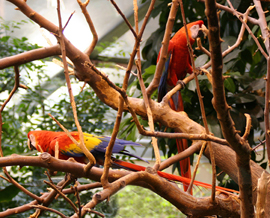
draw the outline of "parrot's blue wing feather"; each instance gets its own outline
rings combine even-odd
[[[120,139],[116,139],[115,142],[112,152],[113,153],[117,153],[125,155],[132,157],[134,157],[141,160],[145,161],[145,160],[137,156],[130,153],[126,150],[124,149],[126,145],[135,146],[141,146],[139,143],[128,141]],[[101,143],[93,149],[92,148],[91,153],[93,153],[97,154],[100,152],[102,152],[104,157],[104,154],[105,152],[111,137],[103,136],[99,137],[98,137],[101,141]]]
[[[178,112],[179,100],[180,91],[178,91],[170,98],[172,98],[175,108],[176,112],[177,110]]]
[[[166,95],[167,91],[167,80],[169,72],[169,69],[171,57],[171,53],[170,53],[168,58],[165,64],[165,68],[160,81],[158,89],[158,102],[161,102],[162,98]]]

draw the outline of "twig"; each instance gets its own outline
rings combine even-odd
[[[43,201],[43,199],[29,191],[21,185],[10,176],[6,168],[7,167],[3,167],[3,170],[5,174],[11,183],[22,191],[26,194],[32,198],[36,200],[40,203],[44,202]]]
[[[70,204],[75,212],[76,214],[78,211],[78,209],[77,208],[69,198],[61,191],[52,183],[48,182],[49,181],[44,180],[44,184],[45,183],[55,190],[58,194],[62,196],[64,199],[65,200]]]
[[[198,141],[194,143],[193,144],[183,151],[179,153],[168,158],[161,163],[160,168],[159,170],[161,171],[169,167],[173,164],[190,156],[198,151],[200,151],[199,150],[201,146],[201,142],[199,141]]]
[[[107,177],[109,169],[111,155],[113,146],[119,127],[124,104],[124,100],[120,96],[119,101],[119,103],[117,116],[112,136],[107,148],[106,151],[105,155],[104,172],[101,178],[102,185],[105,185],[105,187],[109,184],[108,181]],[[155,0],[152,0],[144,19],[141,29],[137,37],[134,45],[132,53],[131,53],[125,76],[123,81],[123,85],[122,89],[126,96],[126,92],[131,69],[133,65],[134,59],[137,53],[137,49],[140,44],[142,36],[149,18],[154,6]]]
[[[203,47],[201,42],[201,38],[197,38],[196,42],[197,40],[197,44],[198,48],[195,49],[200,50],[203,52],[209,57],[211,56],[211,54],[207,49]]]
[[[73,188],[74,188],[75,191],[74,194],[76,198],[77,199],[76,204],[78,204],[78,216],[81,217],[81,203],[79,194],[78,189],[78,181],[76,181]]]
[[[246,121],[246,126],[244,135],[241,137],[245,140],[247,140],[248,136],[249,136],[252,125],[252,121],[250,115],[245,113]]]
[[[93,36],[93,39],[89,47],[86,49],[85,54],[88,54],[86,55],[90,56],[96,45],[98,40],[98,36],[93,23],[91,18],[86,8],[90,1],[91,0],[87,0],[83,3],[82,4],[81,0],[77,0],[78,3],[81,8],[82,11],[88,24],[90,29]]]
[[[200,105],[201,112],[204,125],[206,133],[208,136],[210,133],[206,117],[204,106],[200,89],[199,83],[195,70],[194,57],[192,47],[189,39],[188,32],[186,24],[186,21],[184,9],[182,0],[179,0],[181,11],[182,17],[186,32],[186,36],[188,45],[191,63],[192,63],[193,73],[195,77],[196,86],[197,90],[197,93]],[[211,198],[214,203],[215,201],[215,196],[216,176],[216,168],[214,155],[212,145],[210,140],[208,143],[210,153],[210,157],[212,166],[212,189]],[[191,190],[192,189],[188,190],[191,191]]]
[[[89,151],[86,147],[84,143],[84,138],[83,134],[82,129],[78,120],[76,108],[76,106],[73,94],[69,76],[68,74],[68,70],[66,58],[66,54],[65,45],[63,37],[62,28],[61,16],[60,7],[60,2],[61,1],[57,0],[57,11],[59,22],[59,39],[62,53],[62,57],[64,66],[64,71],[68,89],[69,94],[70,98],[70,102],[72,107],[75,123],[77,127],[79,133],[80,143],[79,141],[79,146],[82,150],[83,152],[89,160],[89,165],[90,167],[94,165],[95,165],[96,162],[94,157]]]
[[[4,102],[0,109],[0,156],[3,157],[3,152],[1,144],[2,140],[2,113],[5,107],[10,100],[11,99],[18,88],[19,86],[19,69],[17,65],[14,66],[15,76],[15,83],[13,88],[8,97]],[[28,190],[22,186],[10,176],[6,168],[7,167],[3,167],[3,170],[7,178],[8,179],[4,178],[11,183],[22,191],[26,194],[35,199],[40,203],[42,202],[42,199]]]
[[[15,75],[15,82],[14,86],[7,99],[5,100],[0,109],[0,113],[2,113],[6,105],[10,100],[18,88],[19,86],[19,76],[20,78],[19,72],[19,68],[16,64],[14,67]]]
[[[187,192],[190,193],[191,193],[192,187],[193,189],[193,184],[196,176],[197,170],[199,166],[200,160],[204,151],[205,148],[207,144],[207,142],[204,142],[200,150],[200,152],[198,156],[198,157],[193,173],[190,184],[189,185]]]
[[[47,47],[35,49],[34,50],[26,51],[22,53],[15,55],[11,57],[6,57],[1,59],[0,62],[0,70],[4,69],[11,66],[24,64],[35,60],[38,60],[56,55],[62,54],[61,53],[60,47],[58,44],[51,47]]]
[[[217,3],[216,4],[217,9],[223,10],[232,14],[234,13],[234,10],[233,10],[227,6]],[[254,24],[258,24],[258,20],[255,18],[248,16],[247,18],[250,23]],[[244,15],[240,12],[236,11],[236,13],[239,15],[237,16],[241,16]],[[198,0],[198,2],[204,2],[205,4],[205,0]]]
[[[46,170],[45,173],[51,183],[53,183],[53,182],[48,172]]]
[[[110,0],[112,4],[116,9],[117,11],[121,16],[128,26],[135,38],[137,38],[138,35],[137,34],[133,28],[132,26],[127,19],[118,6],[115,2],[114,0]]]
[[[144,84],[142,77],[141,70],[141,68],[138,64],[138,77],[141,89],[142,92],[145,105],[148,117],[148,122],[150,129],[150,131],[154,132],[155,131],[153,117],[151,109],[149,102],[149,101]],[[156,161],[154,167],[152,167],[156,170],[160,170],[159,169],[161,162],[160,154],[158,146],[157,139],[156,137],[152,137],[152,143],[154,151]]]
[[[108,178],[109,172],[109,168],[111,164],[111,160],[112,150],[118,133],[121,121],[121,117],[122,117],[124,103],[123,99],[119,96],[119,105],[115,123],[114,126],[112,135],[108,145],[106,149],[104,165],[104,171],[101,178],[101,182],[103,187],[106,188],[109,186]],[[123,86],[126,85],[124,82]],[[126,74],[127,76],[127,73]]]
[[[5,180],[10,183],[12,182],[7,178],[3,176],[0,174],[0,178],[4,179]]]
[[[57,210],[50,208],[40,205],[30,205],[30,207],[31,207],[42,210],[46,210],[54,213],[58,215],[63,218],[68,218],[68,216],[66,216]]]
[[[153,117],[148,97],[142,76],[141,67],[140,47],[139,45],[137,49],[138,50],[137,55],[137,59],[136,64],[138,72],[138,78],[140,85],[147,113],[148,118],[148,122],[150,129],[150,131],[155,131]],[[154,166],[153,168],[158,171],[161,163],[161,160],[158,146],[157,139],[156,137],[152,137],[152,143],[154,151],[156,161]],[[134,10],[134,16],[136,33],[138,34],[139,30],[138,17],[138,9],[137,0],[133,0]]]
[[[82,149],[82,151],[84,151],[83,148],[79,142],[73,138],[69,131],[54,117],[49,113],[48,115],[58,124],[61,129],[62,127],[62,129],[68,136],[72,141],[72,142]],[[83,153],[88,157],[89,158],[88,159],[92,157],[90,155],[89,157],[87,156],[88,154],[88,153],[93,156],[86,147],[85,149],[88,151],[88,152],[86,152]]]
[[[76,11],[72,12],[67,21],[62,30],[63,32],[71,19],[75,12]]]
[[[257,38],[252,32],[248,25],[246,24],[247,20],[247,16],[244,15],[245,18],[243,20],[243,16],[241,16],[237,15],[237,12],[234,8],[231,2],[229,1],[231,0],[227,0],[227,1],[229,5],[233,11],[233,13],[242,23],[243,25],[244,23],[245,27],[255,42],[262,54],[267,60],[268,56],[269,55],[267,55],[262,47],[259,42]],[[247,11],[249,14],[249,10],[250,11],[256,6],[250,6]]]
[[[101,217],[105,217],[105,215],[97,211],[95,211],[89,208],[84,208],[84,210],[90,213],[93,213]]]
[[[243,14],[240,13],[235,10],[230,9],[230,12],[233,13],[237,14],[238,19],[242,22],[242,26],[241,27],[240,32],[236,41],[234,44],[235,45],[230,46],[229,48],[222,52],[222,57],[224,57],[231,52],[237,47],[239,46],[243,38],[243,36],[246,28],[248,32],[252,37],[255,41],[258,47],[262,47],[261,46],[257,39],[254,35],[250,29],[247,25],[246,23],[249,17],[248,15],[250,11],[254,7],[249,7],[245,13]],[[203,66],[201,67],[203,68],[207,68],[211,66],[211,60]],[[240,20],[241,19],[243,20]],[[257,25],[257,22],[256,23]]]
[[[154,77],[150,84],[149,85],[146,90],[148,96],[150,96],[153,92],[158,87],[163,71],[165,63],[167,59],[168,50],[169,42],[172,32],[176,15],[178,8],[178,2],[177,0],[173,0],[172,3],[168,20],[167,19],[166,27],[162,43],[161,51],[160,52],[160,57],[158,63],[157,63],[155,72]]]

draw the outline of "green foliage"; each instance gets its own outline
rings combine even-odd
[[[120,207],[117,213],[117,217],[122,217],[124,218],[131,217],[158,218],[186,217],[170,203],[156,194],[144,188],[133,186],[127,186],[117,194],[117,199],[119,203]]]
[[[56,117],[68,130],[76,130],[68,95],[64,93],[56,99],[47,100],[50,84],[54,84],[58,81],[53,81],[46,75],[44,67],[45,63],[40,61],[37,61],[20,66],[20,82],[28,87],[27,91],[19,89],[13,98],[17,99],[8,103],[2,114],[3,122],[2,145],[4,156],[13,154],[34,155],[27,149],[27,135],[28,131],[38,129],[43,129],[55,131],[62,131],[48,115],[49,112]],[[109,107],[104,105],[97,97],[93,90],[88,87],[74,97],[77,105],[77,114],[81,124],[83,131],[90,132],[96,134],[102,134],[111,130],[113,126],[113,122],[108,120],[106,116],[110,116]],[[30,44],[25,37],[19,38],[11,37],[14,28],[18,28],[27,21],[5,23],[1,18],[0,23],[0,49],[0,58],[13,55],[39,47],[39,46]],[[47,179],[43,168],[31,167],[25,166],[20,169],[14,166],[8,169],[13,178],[30,191],[38,195],[46,191],[47,187],[42,180]],[[0,211],[26,204],[34,200],[6,181],[0,178]],[[2,104],[14,86],[14,72],[13,68],[8,68],[0,71],[1,80],[0,87],[1,98],[0,103]],[[72,215],[74,212],[72,208],[67,205],[66,201],[60,198],[51,206],[66,214]],[[87,191],[80,196],[82,203],[87,203],[89,199],[89,195],[94,193]],[[26,217],[33,213],[34,209],[22,214],[15,215],[12,217]],[[76,198],[72,194],[68,196],[75,202]],[[64,174],[58,173],[58,176],[63,180]],[[72,80],[72,83],[78,85],[78,81]],[[56,184],[60,179],[52,179]],[[49,213],[44,213],[43,217],[47,217]],[[105,207],[102,203],[99,207]],[[107,210],[113,210],[109,206]],[[84,180],[88,183],[92,181]],[[63,86],[59,83],[59,87]],[[64,87],[66,91],[68,87]]]

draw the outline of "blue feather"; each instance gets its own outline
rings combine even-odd
[[[167,80],[169,72],[170,61],[171,57],[171,53],[170,53],[168,58],[165,64],[165,68],[160,81],[158,89],[158,102],[161,102],[162,98],[166,95],[167,91]]]

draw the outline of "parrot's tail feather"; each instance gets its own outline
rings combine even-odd
[[[157,173],[159,176],[164,178],[170,181],[181,182],[181,183],[189,185],[192,179],[167,173],[161,171],[157,171]],[[145,171],[146,167],[141,166],[123,161],[114,159],[114,164],[120,168],[126,169],[132,171]],[[230,193],[239,193],[239,191],[234,190],[218,186],[216,186],[216,190],[221,192]],[[213,188],[212,187],[211,184],[205,183],[198,181],[194,180],[194,185],[209,189]],[[185,188],[185,185],[184,186]]]
[[[191,179],[191,172],[190,163],[190,159],[189,157],[184,159],[180,161],[179,161],[181,173],[181,177],[182,176],[186,178]],[[186,139],[177,139],[176,141],[178,152],[179,153],[180,153],[186,149],[188,148],[188,143]],[[186,186],[184,182],[184,188],[185,192],[188,188],[188,186],[187,184]]]
[[[126,169],[132,171],[143,171],[147,168],[139,165],[138,165],[123,161],[115,159],[113,161],[113,165],[114,164],[120,168]]]

